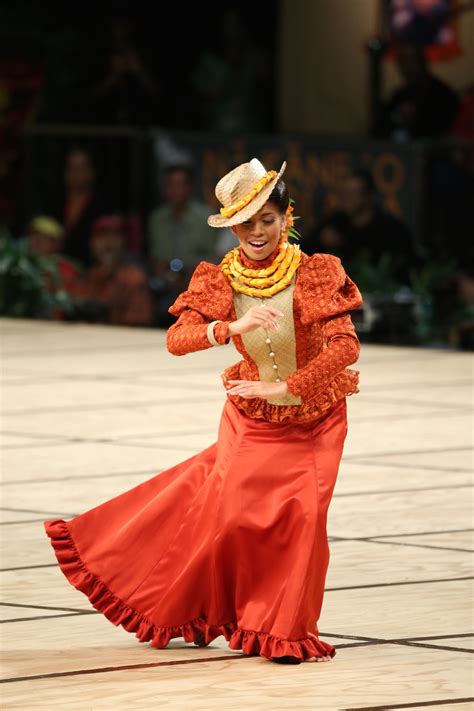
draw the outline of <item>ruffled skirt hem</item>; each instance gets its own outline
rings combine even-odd
[[[144,615],[130,607],[114,594],[94,575],[85,566],[68,529],[67,522],[61,519],[43,521],[44,527],[52,546],[61,571],[73,586],[87,596],[92,606],[116,626],[121,626],[127,631],[134,634],[140,642],[150,642],[150,646],[164,649],[172,638],[183,637],[186,642],[193,642],[197,632],[203,632],[206,644],[223,635],[227,641],[230,649],[243,651],[245,655],[267,657],[293,656],[303,661],[309,657],[329,655],[333,657],[337,652],[333,646],[320,640],[314,635],[294,640],[283,639],[267,633],[242,629],[233,621],[217,625],[210,625],[202,615],[178,626],[157,626]]]

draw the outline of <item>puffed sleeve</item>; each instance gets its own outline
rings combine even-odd
[[[229,318],[232,305],[232,290],[228,281],[218,265],[203,261],[199,263],[193,273],[186,291],[182,292],[168,309],[171,314],[179,317],[177,321],[168,328],[166,343],[168,351],[174,355],[184,355],[188,353],[213,347],[207,336],[207,329],[210,322],[216,320],[223,321],[214,325],[213,333],[219,344],[223,345],[230,342],[230,338],[228,334]]]
[[[307,324],[317,320],[321,323],[324,345],[323,350],[303,367],[299,368],[286,378],[287,385],[290,392],[301,397],[305,402],[316,396],[325,389],[336,375],[358,359],[360,351],[360,344],[349,311],[359,308],[363,302],[361,294],[355,283],[346,273],[339,258],[332,255],[319,253],[312,256],[303,268],[305,270],[301,285],[304,308],[302,319]]]

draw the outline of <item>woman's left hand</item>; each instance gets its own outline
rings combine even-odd
[[[279,382],[269,382],[249,380],[237,380],[229,379],[227,382],[227,394],[238,395],[247,399],[257,397],[265,399],[279,397],[284,397],[289,390],[285,381]]]

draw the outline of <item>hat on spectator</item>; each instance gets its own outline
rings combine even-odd
[[[261,162],[254,157],[247,163],[243,163],[225,175],[216,185],[215,194],[221,204],[220,214],[208,216],[208,224],[213,227],[224,227],[239,224],[250,218],[263,206],[270,196],[277,182],[285,170],[287,162],[283,163],[278,173],[274,170],[267,171]]]
[[[92,225],[91,231],[92,235],[107,231],[122,232],[124,231],[125,225],[123,218],[117,215],[102,215],[95,220]]]
[[[29,232],[36,232],[55,239],[61,239],[64,234],[64,230],[61,224],[53,218],[48,216],[37,216],[29,222],[28,229]]]

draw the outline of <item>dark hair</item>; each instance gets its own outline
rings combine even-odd
[[[280,178],[277,182],[273,190],[268,199],[268,201],[274,204],[282,214],[286,212],[290,201],[288,189],[285,182]]]
[[[351,178],[357,179],[361,181],[366,191],[370,193],[374,193],[376,189],[374,180],[372,175],[370,171],[365,169],[359,169],[353,171],[350,175]]]
[[[165,167],[164,172],[165,177],[167,177],[172,173],[177,172],[181,172],[185,174],[190,184],[195,182],[195,173],[194,169],[190,164],[186,163],[172,163],[174,164],[169,164]]]

